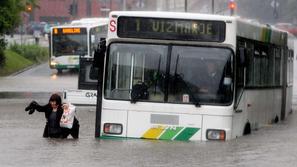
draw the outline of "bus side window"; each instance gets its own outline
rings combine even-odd
[[[240,66],[245,66],[246,60],[245,61],[246,49],[244,48],[239,48],[239,52],[238,50],[239,54],[239,58],[238,62]]]
[[[246,48],[242,47],[240,47],[239,49],[238,47],[237,54],[238,56],[236,58],[236,86],[235,84],[236,89],[235,104],[235,109],[238,106],[241,99],[241,96],[243,92],[244,86],[244,69],[246,65],[246,52],[247,54]]]

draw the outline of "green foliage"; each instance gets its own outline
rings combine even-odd
[[[37,0],[0,0],[0,47],[0,63],[3,63],[4,58],[3,53],[4,49],[6,46],[4,42],[1,41],[4,40],[4,34],[11,33],[21,22],[21,13],[25,11],[26,9],[26,5],[30,4],[31,5],[34,7],[37,7],[36,2],[37,4]]]
[[[1,68],[0,72],[0,76],[4,76],[8,75],[25,68],[33,64],[34,63],[29,60],[16,53],[11,50],[7,50],[5,51],[4,51],[6,59],[6,61],[5,65]]]
[[[11,31],[20,23],[21,19],[21,13],[24,9],[22,1],[24,0],[3,0],[5,1],[0,1],[0,35],[2,35]]]
[[[0,38],[0,69],[2,69],[5,63],[4,49],[5,49],[6,44],[4,40],[5,39]]]
[[[4,36],[5,34],[10,33],[20,24],[21,20],[21,12],[25,11],[26,4],[32,4],[32,6],[36,6],[36,0],[0,0],[0,66],[1,70],[4,68],[6,56],[5,58],[4,54],[4,50],[6,46],[6,44],[4,40]]]
[[[15,43],[10,46],[9,49],[21,55],[27,59],[32,61],[35,62],[39,63],[43,62],[48,59],[48,48],[41,47],[38,45],[20,45]]]

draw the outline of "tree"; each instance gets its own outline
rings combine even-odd
[[[37,0],[0,0],[0,67],[3,66],[5,60],[4,55],[4,50],[6,46],[4,35],[7,34],[12,33],[15,28],[21,23],[21,13],[26,11],[28,5],[31,5],[32,8],[37,7]]]

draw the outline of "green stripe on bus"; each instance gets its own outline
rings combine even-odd
[[[55,65],[54,68],[59,69],[60,68],[64,69],[68,69],[69,67],[74,68],[79,68],[79,65]]]
[[[179,135],[178,133],[178,137],[177,135],[174,140],[185,141],[189,140],[194,134],[200,130],[200,128],[185,128]]]
[[[161,140],[172,140],[173,137],[182,130],[182,127],[178,127],[174,128],[169,128],[158,138]]]

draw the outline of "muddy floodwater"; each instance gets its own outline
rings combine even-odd
[[[189,142],[167,141],[161,141],[134,139],[123,139],[117,140],[97,139],[94,137],[95,125],[95,107],[77,107],[77,115],[80,121],[81,126],[80,131],[80,139],[74,140],[69,137],[65,140],[59,139],[50,139],[42,138],[43,129],[45,124],[44,114],[39,112],[29,115],[24,111],[24,107],[33,99],[27,98],[21,98],[17,99],[11,98],[0,98],[0,167],[18,166],[23,167],[62,167],[66,166],[75,167],[87,166],[106,167],[112,166],[129,167],[139,166],[141,167],[190,166],[199,166],[212,167],[216,166],[241,167],[291,167],[296,166],[297,160],[297,113],[293,112],[287,120],[278,124],[271,125],[254,132],[250,135],[224,142]],[[46,103],[46,99],[38,96],[40,103]]]

